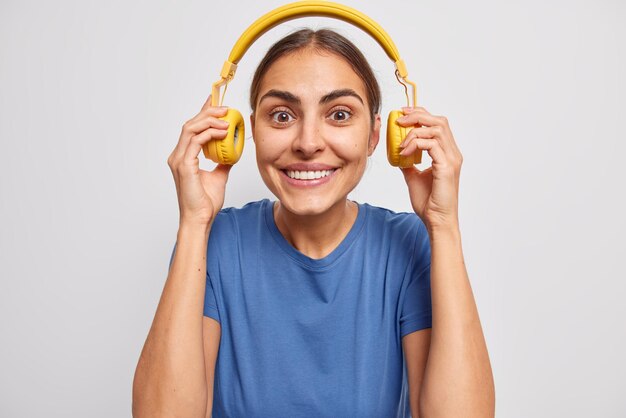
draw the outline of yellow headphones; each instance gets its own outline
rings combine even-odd
[[[381,46],[395,65],[395,73],[398,80],[405,88],[407,99],[407,106],[416,106],[416,85],[406,78],[408,74],[404,61],[400,57],[395,44],[381,26],[364,14],[352,8],[336,3],[324,1],[301,1],[282,6],[260,17],[239,37],[221,71],[219,80],[212,85],[212,106],[221,106],[220,89],[226,86],[234,77],[238,63],[250,46],[264,33],[280,23],[300,17],[321,16],[339,19],[357,26],[375,39]],[[210,141],[203,146],[203,152],[206,158],[218,163],[231,165],[236,163],[241,156],[244,144],[244,123],[241,113],[230,107],[225,117],[219,118],[230,122],[227,136],[223,139]],[[401,156],[399,144],[403,141],[411,127],[402,127],[396,123],[396,119],[403,115],[402,111],[394,110],[389,113],[387,124],[387,157],[391,165],[399,167],[408,167],[421,162],[422,151],[418,150],[413,155]],[[409,99],[407,84],[412,88],[412,105]]]

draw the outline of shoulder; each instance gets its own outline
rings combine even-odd
[[[253,219],[257,219],[263,216],[264,208],[271,203],[267,198],[262,200],[250,202],[241,207],[227,207],[220,210],[213,223],[212,228],[216,228],[221,229],[227,227],[231,227],[237,224],[244,223],[248,220]]]
[[[230,207],[222,208],[218,213],[212,224],[208,243],[227,240],[232,242],[242,231],[246,231],[250,232],[258,223],[264,219],[265,208],[272,203],[267,199],[250,202],[241,207]]]
[[[360,207],[365,209],[367,213],[367,225],[370,230],[387,235],[390,239],[397,240],[404,240],[415,241],[418,235],[422,236],[427,233],[425,225],[421,218],[413,212],[397,212],[390,209],[376,206],[365,203],[359,203]]]
[[[430,241],[427,229],[422,219],[413,212],[397,212],[390,209],[375,206],[366,203],[360,204],[367,212],[367,246],[375,252],[382,254],[388,254],[389,258],[395,260],[398,266],[411,266],[409,271],[415,271],[423,268],[430,263]]]
[[[218,214],[218,217],[230,216],[239,217],[243,217],[258,213],[264,209],[266,205],[272,203],[267,199],[263,199],[261,200],[249,202],[244,205],[240,207],[228,207],[222,208]]]

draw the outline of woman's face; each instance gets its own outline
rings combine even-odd
[[[266,185],[281,202],[282,207],[295,214],[302,215],[320,214],[338,205],[344,205],[348,194],[358,183],[363,175],[367,160],[379,141],[380,117],[376,115],[375,124],[371,125],[365,85],[345,60],[334,54],[305,49],[280,58],[271,65],[261,80],[255,113],[251,117],[252,132],[255,143],[258,168]]]

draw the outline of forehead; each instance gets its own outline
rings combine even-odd
[[[269,90],[275,89],[288,91],[300,96],[322,96],[333,90],[350,88],[354,90],[366,101],[366,91],[365,84],[349,63],[342,56],[326,51],[319,51],[312,48],[305,49],[296,51],[281,57],[272,63],[261,79],[259,86],[259,97]]]

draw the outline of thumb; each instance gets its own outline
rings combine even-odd
[[[416,171],[416,170],[414,166],[409,166],[411,167],[400,167],[400,171],[401,170],[404,177],[407,181],[412,177],[413,177]]]
[[[225,183],[228,178],[229,173],[233,166],[228,164],[221,164],[221,163],[217,165],[213,171],[214,174],[218,176],[219,180],[224,181]]]

